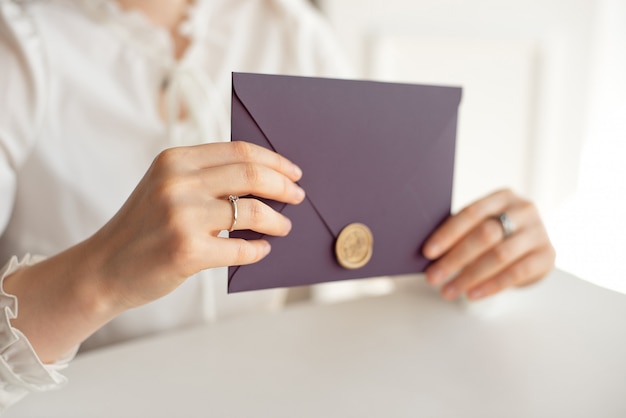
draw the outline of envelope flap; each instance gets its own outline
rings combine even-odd
[[[430,217],[435,212],[438,222],[442,211],[449,210],[451,194],[457,111],[461,96],[461,88],[395,84],[361,81],[324,79],[233,73],[233,88],[236,94],[275,150],[301,166],[305,174],[300,183],[307,192],[308,198],[336,236],[345,225],[354,222],[371,223],[371,219],[380,219],[382,229],[386,216],[411,216],[398,209],[406,199],[418,200],[422,213],[413,216]]]

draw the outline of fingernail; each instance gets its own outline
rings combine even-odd
[[[431,267],[426,271],[427,279],[431,285],[435,285],[440,284],[445,278],[442,271],[437,267]]]
[[[262,252],[262,256],[264,257],[270,253],[271,251],[271,246],[269,242],[265,241],[264,242],[264,246]]]
[[[304,190],[301,187],[297,186],[296,187],[296,196],[301,200],[303,200],[305,198],[306,194]]]
[[[294,164],[293,165],[293,172],[296,178],[299,179],[301,178],[303,174],[302,169],[298,166]]]
[[[285,230],[283,234],[283,236],[284,236],[288,235],[291,231],[293,226],[291,220],[287,218],[286,219],[286,225]]]
[[[468,298],[473,299],[479,299],[483,297],[484,293],[481,288],[475,288],[477,289],[473,289],[469,292],[468,293]]]
[[[438,256],[439,252],[439,246],[436,244],[429,244],[424,250],[424,256],[430,259],[434,259]]]
[[[442,293],[443,297],[449,300],[456,298],[457,294],[456,287],[453,285],[448,285],[443,289]]]

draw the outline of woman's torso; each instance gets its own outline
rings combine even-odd
[[[304,3],[288,0],[205,0],[196,3],[189,18],[181,27],[193,41],[182,60],[174,63],[171,43],[165,31],[155,28],[141,14],[121,12],[111,1],[71,0],[51,0],[26,4],[29,12],[14,21],[18,31],[38,42],[41,55],[33,64],[43,76],[43,116],[35,143],[17,174],[17,190],[12,216],[0,240],[0,256],[4,259],[29,253],[50,256],[88,237],[106,223],[121,206],[157,154],[169,146],[228,140],[229,135],[230,78],[233,71],[335,76],[345,74],[342,59],[321,21]],[[190,279],[172,294],[158,301],[123,314],[97,333],[83,346],[92,347],[162,330],[189,325],[226,316],[276,307],[282,300],[282,291],[268,291],[226,296],[226,275],[224,269],[215,269]],[[165,84],[168,88],[169,103],[189,109],[186,120],[171,122],[177,117],[164,118],[159,109],[159,97]]]

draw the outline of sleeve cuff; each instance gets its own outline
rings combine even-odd
[[[14,256],[0,271],[0,411],[19,400],[29,392],[38,391],[45,391],[58,388],[65,384],[67,379],[59,372],[66,367],[73,358],[78,350],[78,345],[61,359],[53,364],[43,364],[39,358],[25,335],[11,326],[11,319],[16,319],[18,312],[18,301],[16,296],[8,294],[4,291],[3,284],[4,278],[19,269],[36,263],[44,259],[43,257],[27,255],[20,261]]]

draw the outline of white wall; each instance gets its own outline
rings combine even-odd
[[[592,27],[595,9],[593,0],[384,0],[321,0],[320,5],[327,14],[363,76],[368,78],[444,84],[462,84],[466,90],[461,111],[455,206],[461,206],[499,185],[509,185],[536,200],[544,208],[551,210],[573,193],[578,169],[578,157],[585,129],[586,100]]]
[[[589,98],[589,123],[578,181],[578,192],[548,219],[559,254],[559,265],[576,274],[604,286],[626,293],[626,0],[604,0],[598,4],[598,11],[596,15]]]
[[[626,248],[626,232],[625,201],[616,197],[626,195],[624,159],[626,150],[626,0],[319,0],[318,4],[328,16],[361,75],[366,78],[424,83],[463,85],[464,91],[460,119],[454,201],[456,209],[494,188],[507,184],[536,201],[543,213],[557,247],[558,265],[596,282],[626,291],[626,263],[621,262]]]

